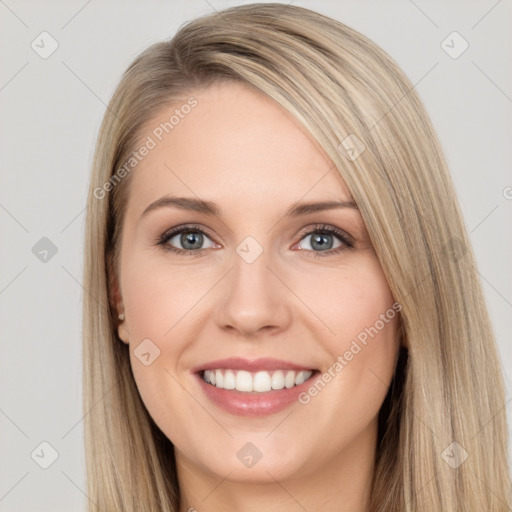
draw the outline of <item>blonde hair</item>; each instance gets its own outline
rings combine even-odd
[[[303,125],[336,166],[358,206],[395,299],[402,305],[401,326],[404,344],[392,384],[379,414],[379,430],[370,510],[382,512],[503,511],[511,508],[504,387],[502,371],[472,252],[442,151],[428,116],[414,88],[392,59],[372,41],[341,23],[307,9],[279,4],[252,4],[231,8],[187,22],[170,41],[155,44],[138,56],[125,73],[105,113],[95,153],[88,200],[85,248],[83,339],[85,436],[88,490],[92,510],[176,512],[180,508],[173,445],[158,429],[140,399],[130,367],[128,347],[117,338],[117,314],[112,298],[112,286],[117,267],[122,222],[131,174],[113,183],[112,178],[134,152],[145,123],[162,108],[217,80],[239,80],[275,100]]]

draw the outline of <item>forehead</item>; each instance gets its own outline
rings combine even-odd
[[[342,179],[330,160],[307,132],[276,102],[240,83],[215,83],[203,90],[193,90],[178,101],[161,109],[144,127],[140,141],[153,141],[147,146],[153,146],[134,168],[127,207],[132,213],[141,212],[147,204],[167,193],[181,194],[222,203],[228,210],[231,205],[234,211],[247,211],[248,206],[260,211],[290,204],[302,198],[306,200],[330,200],[349,199],[350,195]],[[195,105],[190,108],[183,105]]]

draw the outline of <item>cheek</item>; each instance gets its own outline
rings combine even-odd
[[[200,311],[200,299],[216,283],[212,272],[189,272],[185,265],[169,269],[169,265],[157,258],[146,255],[138,257],[134,255],[124,260],[121,270],[121,278],[123,285],[123,300],[130,343],[130,357],[134,378],[143,402],[153,418],[171,440],[185,436],[193,426],[189,423],[194,416],[190,411],[195,411],[195,418],[201,414],[197,404],[178,381],[183,370],[180,366],[181,357],[190,349],[190,340],[196,339],[196,329],[200,329],[199,324],[193,320]]]
[[[300,279],[294,281],[294,292],[314,315],[309,315],[316,324],[325,334],[324,338],[337,353],[345,348],[346,342],[359,336],[364,339],[366,329],[376,325],[379,331],[391,331],[393,329],[383,329],[394,322],[382,323],[381,316],[391,309],[389,316],[395,317],[396,313],[392,308],[394,301],[393,297],[380,265],[373,251],[360,252],[360,253],[336,266],[301,273]]]
[[[134,341],[150,338],[166,341],[172,339],[174,333],[180,329],[182,320],[189,322],[195,313],[195,306],[201,298],[215,283],[214,277],[211,272],[188,271],[185,265],[171,268],[161,258],[151,257],[146,256],[127,261],[121,276],[123,280],[123,298],[128,325],[131,337]],[[177,346],[174,341],[172,346]]]
[[[323,279],[315,292],[311,294],[312,282],[304,282],[303,294],[309,290],[309,303],[327,328],[321,340],[330,357],[322,371],[322,382],[307,391],[301,401],[314,417],[322,417],[325,422],[335,422],[349,411],[351,420],[344,418],[356,430],[369,422],[377,413],[385,397],[394,372],[398,349],[397,330],[400,307],[395,302],[377,258],[369,252],[365,258],[359,259],[357,265],[329,269],[329,279]],[[327,411],[322,404],[326,399],[333,407]]]

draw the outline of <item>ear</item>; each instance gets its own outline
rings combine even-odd
[[[118,336],[124,343],[129,344],[128,333],[126,326],[126,320],[121,290],[116,273],[112,271],[112,268],[109,264],[109,269],[108,273],[109,277],[109,298],[110,306],[117,328],[117,332]]]

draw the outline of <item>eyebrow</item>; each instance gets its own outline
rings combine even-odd
[[[176,208],[184,210],[197,212],[211,216],[220,216],[220,208],[215,202],[193,198],[169,196],[165,196],[150,204],[141,215],[141,219],[150,212],[162,208]],[[296,217],[327,210],[344,208],[359,209],[354,201],[323,201],[321,202],[313,202],[305,203],[295,202],[284,212],[284,217]]]

